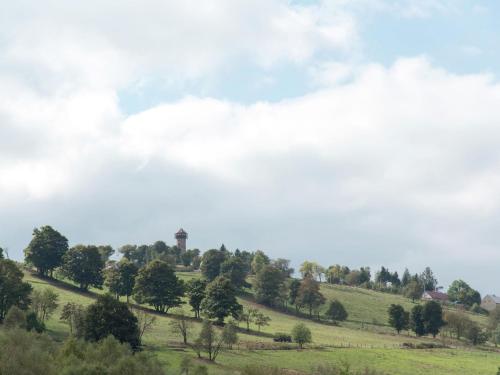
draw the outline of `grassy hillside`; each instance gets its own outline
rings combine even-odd
[[[261,333],[253,332],[249,335],[243,331],[239,334],[240,344],[231,351],[222,353],[217,364],[208,366],[211,374],[232,374],[237,369],[247,364],[258,363],[306,371],[318,363],[340,363],[347,360],[355,368],[373,367],[394,375],[421,375],[425,374],[448,375],[464,374],[485,375],[493,375],[500,364],[500,354],[493,352],[489,352],[458,346],[451,349],[414,350],[400,349],[402,342],[433,342],[430,338],[417,339],[406,334],[397,336],[387,327],[380,325],[386,322],[386,309],[392,303],[400,303],[409,309],[412,303],[403,297],[355,288],[323,285],[322,290],[328,299],[337,298],[345,305],[350,315],[350,321],[339,327],[315,322],[269,309],[255,304],[250,297],[239,300],[245,306],[256,306],[272,318],[269,326],[263,327]],[[171,318],[167,316],[158,316],[157,322],[153,331],[146,334],[143,341],[147,350],[154,352],[163,363],[170,368],[178,368],[182,356],[196,357],[193,352],[179,344],[180,339],[170,332],[168,324]],[[25,278],[36,288],[54,288],[60,296],[60,306],[47,325],[50,334],[60,341],[69,334],[67,326],[59,321],[61,306],[69,301],[87,305],[93,301],[92,295],[78,293],[73,287],[59,282],[55,284],[28,274]],[[314,343],[311,348],[303,351],[293,350],[263,350],[272,343],[271,335],[279,331],[289,332],[298,321],[304,321],[311,329]],[[178,273],[181,278],[186,279],[199,276],[192,273]],[[193,326],[193,337],[201,325],[197,321]],[[373,323],[374,319],[377,325],[363,324],[361,322]]]

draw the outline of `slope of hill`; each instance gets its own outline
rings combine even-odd
[[[495,352],[489,352],[458,346],[450,349],[413,350],[401,349],[401,343],[436,342],[430,338],[416,338],[406,334],[396,335],[387,327],[379,325],[363,325],[359,322],[370,322],[370,318],[377,320],[377,324],[385,324],[387,307],[392,303],[401,303],[411,308],[411,302],[401,297],[362,289],[323,285],[322,290],[328,299],[336,298],[346,305],[352,321],[340,326],[329,325],[315,322],[277,311],[256,304],[249,298],[239,300],[245,306],[256,306],[272,319],[269,326],[263,327],[261,333],[255,332],[256,328],[249,334],[242,329],[239,335],[240,344],[232,350],[224,353],[218,358],[218,364],[209,366],[210,374],[232,374],[238,369],[248,364],[261,364],[306,371],[321,363],[340,363],[347,360],[356,370],[369,366],[394,375],[421,375],[425,374],[446,375],[458,374],[491,375],[495,373],[500,361],[500,355]],[[157,322],[153,331],[146,334],[143,341],[147,350],[154,352],[163,363],[177,373],[181,358],[185,356],[195,357],[193,351],[179,344],[180,339],[170,331],[168,323],[172,318],[168,316],[158,316]],[[36,288],[55,288],[60,297],[59,308],[47,324],[50,335],[60,341],[70,333],[68,327],[59,320],[61,308],[66,302],[74,302],[87,305],[93,302],[93,295],[78,293],[72,286],[59,282],[55,284],[28,274],[25,278]],[[314,342],[310,349],[301,351],[295,350],[271,350],[272,336],[275,332],[289,332],[298,321],[306,323],[311,329]],[[200,325],[197,321],[193,326],[193,338],[197,333]],[[184,279],[198,276],[195,274],[179,274]]]

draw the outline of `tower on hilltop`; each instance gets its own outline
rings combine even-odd
[[[179,229],[175,235],[176,241],[177,239],[177,247],[181,249],[182,251],[186,251],[186,241],[188,237],[188,235],[186,231],[185,232],[183,228]]]

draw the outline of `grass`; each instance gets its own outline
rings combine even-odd
[[[418,375],[422,374],[449,375],[493,375],[500,364],[500,355],[495,352],[483,351],[466,347],[462,344],[451,349],[433,349],[429,350],[401,349],[400,345],[404,342],[435,342],[430,338],[418,338],[405,334],[397,335],[385,325],[388,306],[392,303],[402,304],[407,310],[413,306],[412,302],[400,296],[361,289],[339,286],[322,285],[322,291],[328,299],[336,298],[344,304],[349,314],[349,321],[337,326],[312,321],[292,315],[266,308],[255,303],[250,295],[239,301],[245,306],[257,307],[271,318],[270,326],[262,327],[262,333],[255,332],[256,327],[251,327],[253,331],[249,334],[243,331],[239,334],[240,344],[234,350],[222,353],[215,365],[209,364],[210,374],[234,374],[235,370],[250,364],[259,364],[306,371],[321,363],[336,363],[349,362],[353,369],[374,368],[395,375]],[[160,361],[177,373],[180,361],[185,356],[195,357],[194,353],[180,344],[180,338],[169,331],[169,322],[172,316],[158,316],[154,331],[146,333],[143,342],[146,349],[156,354]],[[63,305],[69,301],[85,305],[92,303],[95,295],[106,291],[92,289],[91,293],[81,293],[72,285],[61,282],[51,282],[26,273],[26,280],[30,282],[35,289],[54,288],[59,295],[59,307],[47,323],[48,333],[60,342],[69,335],[69,327],[58,320]],[[301,351],[295,350],[246,350],[247,345],[251,345],[271,343],[273,334],[277,332],[290,332],[293,326],[302,320],[311,329],[314,343],[313,348]],[[196,273],[178,272],[179,277],[185,280],[200,276]],[[193,337],[197,334],[200,324],[196,321],[193,325]],[[485,318],[474,314],[473,318],[484,324]],[[447,340],[447,344],[458,344]]]

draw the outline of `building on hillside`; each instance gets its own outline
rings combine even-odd
[[[445,303],[449,301],[449,299],[448,294],[437,291],[425,291],[423,294],[421,299],[427,301],[436,301],[441,303]]]
[[[181,249],[181,251],[185,252],[186,250],[186,241],[188,237],[188,235],[186,231],[182,228],[180,228],[175,234],[175,238],[177,241],[177,247]]]
[[[486,295],[483,299],[481,303],[481,307],[486,310],[489,311],[493,311],[498,306],[500,306],[500,298],[495,295]]]

